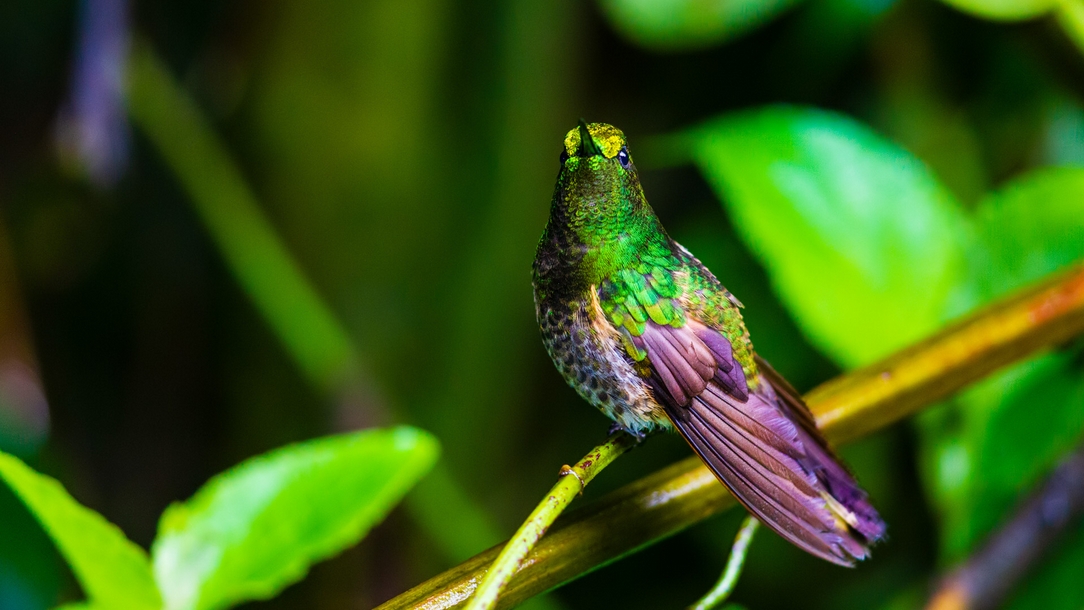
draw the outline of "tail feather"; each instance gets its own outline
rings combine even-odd
[[[649,324],[633,342],[647,353],[652,391],[681,434],[734,496],[764,523],[798,547],[834,563],[849,566],[868,555],[868,547],[884,535],[885,525],[849,472],[842,466],[816,427],[815,420],[796,391],[764,361],[756,360],[761,373],[758,384],[749,384],[726,335],[694,320],[680,327]]]
[[[854,519],[844,519],[870,542],[877,541],[884,537],[887,527],[869,501],[867,495],[858,485],[853,476],[834,453],[816,427],[815,420],[797,391],[763,359],[757,357],[758,367],[770,383],[770,387],[778,397],[777,403],[799,426],[799,437],[808,457],[807,464],[825,484],[831,496],[853,515]]]
[[[823,481],[801,463],[804,459],[800,434],[785,418],[767,424],[750,416],[750,412],[772,409],[761,394],[752,393],[746,403],[741,403],[710,387],[687,407],[669,408],[668,412],[681,433],[711,469],[727,486],[741,503],[763,522],[792,543],[812,554],[837,564],[849,566],[867,555],[866,540],[855,536],[846,522],[834,514]],[[766,444],[761,439],[767,429],[777,431]]]

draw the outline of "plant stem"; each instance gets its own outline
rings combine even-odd
[[[639,439],[619,430],[610,436],[605,443],[596,447],[574,466],[563,466],[558,481],[507,543],[485,574],[469,603],[468,610],[488,610],[494,607],[502,590],[520,568],[523,561],[556,519],[593,478],[615,459],[639,443]]]
[[[740,574],[751,543],[760,523],[754,516],[748,515],[743,521],[734,542],[721,578],[715,586],[699,600],[690,606],[689,610],[711,610],[726,600],[732,592]]]
[[[958,391],[970,383],[1009,364],[1061,344],[1084,331],[1084,266],[1075,266],[1042,283],[983,308],[931,338],[884,361],[846,375],[816,389],[805,397],[826,437],[836,443],[864,435],[888,425]],[[677,532],[734,504],[733,499],[697,457],[690,457],[620,489],[558,521],[534,549],[500,598],[499,607],[506,607],[550,589]],[[466,601],[500,550],[495,547],[383,604],[380,610],[394,610],[419,607],[434,610],[456,607]]]

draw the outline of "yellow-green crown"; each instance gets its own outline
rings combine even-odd
[[[603,123],[591,123],[587,125],[592,138],[602,151],[605,158],[613,158],[627,142],[621,130],[611,125]],[[579,149],[581,140],[579,126],[568,132],[564,141],[565,149],[569,156],[576,156]]]

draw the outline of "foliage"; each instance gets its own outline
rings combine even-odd
[[[108,522],[97,513],[84,507],[71,498],[56,480],[36,473],[14,456],[3,454],[0,458],[0,475],[37,518],[65,556],[94,606],[127,610],[148,610],[161,607],[161,599],[155,586],[148,559],[145,552],[125,538],[118,528]]]
[[[1052,168],[1025,175],[988,196],[969,217],[918,160],[849,119],[810,109],[774,108],[715,121],[681,136],[740,227],[739,233],[762,257],[775,285],[811,340],[846,366],[863,364],[924,335],[957,312],[973,309],[995,297],[1084,259],[1084,168]],[[929,493],[941,512],[945,559],[958,560],[1002,520],[1015,501],[1079,441],[1084,424],[1084,381],[1076,354],[1067,352],[1020,365],[966,392],[956,403],[922,419],[923,455]],[[1084,556],[1079,546],[1045,569],[1054,573],[1078,568]],[[1084,595],[1064,594],[1053,607],[1073,608],[1084,602]],[[1025,595],[1016,600],[1017,608],[1036,607],[1036,600]]]
[[[686,135],[687,147],[726,205],[739,234],[761,258],[778,291],[812,341],[849,368],[869,363],[929,334],[943,318],[944,304],[960,283],[971,234],[958,203],[921,162],[846,117],[810,109],[778,107],[728,117],[708,124]],[[846,332],[840,328],[839,321],[847,320]]]
[[[770,20],[794,4],[797,0],[669,0],[658,2],[639,0],[602,0],[601,3],[618,29],[640,44],[665,50],[694,48],[726,41]],[[1079,2],[1052,0],[941,0],[946,4],[979,17],[999,21],[1019,21],[1056,14],[1067,32],[1084,50],[1084,8]],[[893,0],[829,0],[826,4],[836,4],[836,10],[877,13]]]
[[[755,27],[775,16],[793,4],[796,0],[716,0],[707,2],[695,0],[604,0],[600,3],[618,29],[641,44],[662,49],[687,48],[717,44]]]
[[[170,506],[163,515],[151,558],[101,515],[77,503],[55,479],[36,473],[12,455],[0,454],[0,475],[40,522],[73,569],[89,600],[88,608],[195,610],[225,608],[245,600],[269,598],[304,575],[310,565],[337,553],[361,539],[433,465],[438,451],[435,439],[418,429],[402,427],[351,433],[292,445],[251,459],[213,478],[188,501]]]

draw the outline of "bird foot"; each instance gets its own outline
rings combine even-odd
[[[610,427],[607,434],[611,436],[617,432],[622,431],[635,438],[638,442],[642,441],[647,437],[647,433],[642,431],[638,432],[635,432],[626,428],[620,422],[614,421]]]

